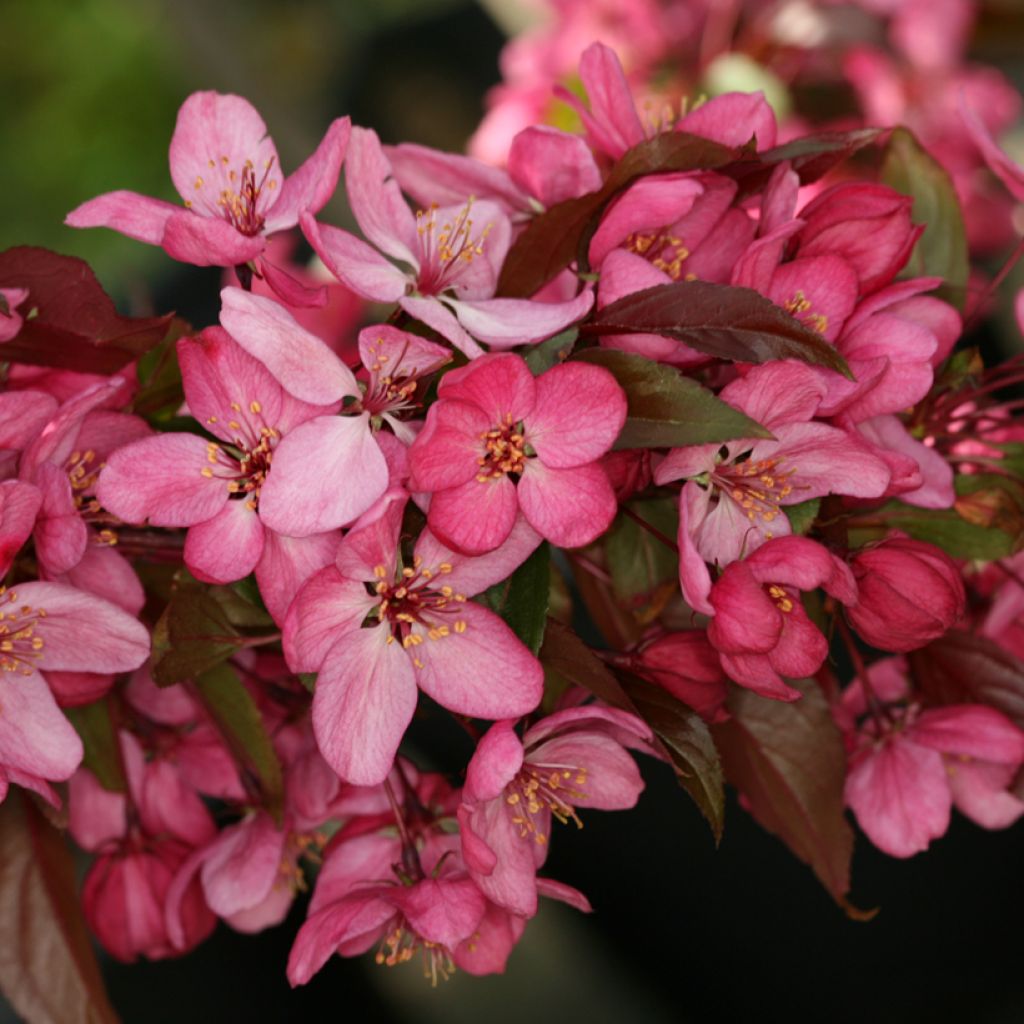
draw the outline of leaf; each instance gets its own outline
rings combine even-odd
[[[678,573],[678,554],[625,513],[620,514],[605,539],[606,558],[616,595],[642,624],[650,623],[665,606],[660,591],[668,584],[668,596],[676,593]],[[667,497],[629,502],[629,508],[634,514],[670,539],[678,533],[678,514],[675,499]]]
[[[550,580],[550,547],[547,542],[542,542],[526,561],[506,580],[489,588],[481,597],[484,604],[503,618],[519,639],[535,654],[540,648],[544,635],[549,603],[548,599]]]
[[[612,373],[626,394],[628,405],[627,419],[614,445],[614,449],[677,447],[746,438],[774,438],[770,431],[715,396],[705,387],[671,367],[654,362],[642,356],[608,349],[589,349],[577,354],[575,359],[603,367]]]
[[[792,533],[796,535],[806,535],[812,527],[820,509],[821,503],[821,498],[815,498],[806,501],[785,507],[784,512],[789,523]]]
[[[190,680],[224,661],[239,649],[240,637],[222,603],[204,586],[190,579],[177,582],[170,600],[154,630],[151,670],[154,681],[162,687]]]
[[[281,767],[257,706],[231,665],[220,664],[195,678],[195,689],[243,772],[243,780],[256,780],[266,808],[280,824],[282,814],[283,786]]]
[[[582,335],[601,335],[631,333],[652,333],[671,338],[716,358],[742,362],[761,363],[777,359],[796,359],[835,370],[852,379],[846,361],[822,336],[752,289],[695,281],[684,281],[654,286],[625,296],[598,311],[593,320],[579,327]]]
[[[572,351],[578,336],[578,330],[572,328],[542,342],[529,346],[524,354],[524,358],[531,372],[537,376],[568,358]]]
[[[587,270],[586,249],[604,209],[615,196],[639,177],[649,174],[715,168],[742,159],[744,151],[683,132],[669,132],[645,140],[625,153],[612,169],[601,189],[554,205],[531,221],[508,252],[500,276],[497,292],[499,296],[530,297],[573,261],[578,259],[581,270]]]
[[[633,703],[636,712],[652,729],[668,755],[680,786],[690,795],[710,825],[716,844],[720,842],[724,827],[725,807],[723,772],[718,753],[709,728],[697,713],[663,690],[642,680],[633,677],[623,682],[625,691]]]
[[[951,630],[942,637],[923,648],[907,655],[909,667],[917,689],[933,702],[939,704],[976,703],[989,705],[1004,713],[1020,727],[1024,729],[1024,663],[988,638],[959,630]]]
[[[976,525],[965,520],[955,509],[923,509],[893,501],[869,515],[869,526],[864,528],[852,519],[850,535],[851,547],[858,547],[872,540],[881,538],[888,529],[900,529],[915,539],[932,543],[941,548],[952,557],[990,561],[1006,557],[1014,553],[1016,538],[1000,529]]]
[[[27,287],[30,295],[21,308],[27,317],[18,335],[3,345],[4,360],[107,375],[113,374],[158,344],[167,334],[174,317],[138,318],[122,317],[85,261],[34,246],[18,246],[0,253],[0,287]]]
[[[906,269],[906,276],[938,276],[944,280],[962,310],[969,272],[967,239],[960,202],[949,173],[924,149],[912,133],[905,128],[897,127],[891,133],[881,170],[881,180],[897,191],[913,199],[913,222],[926,226],[924,232],[917,242]]]
[[[551,671],[567,683],[580,686],[608,704],[630,712],[647,721],[656,735],[676,773],[680,785],[689,793],[711,825],[716,842],[720,839],[724,818],[724,797],[721,772],[716,751],[707,727],[697,715],[670,695],[625,672],[618,678],[570,628],[550,619],[539,657],[547,672]]]
[[[24,792],[13,789],[0,809],[0,987],[17,1014],[33,1024],[117,1024],[118,1019],[105,993],[102,977],[92,949],[77,893],[72,855],[60,833],[48,823]]]
[[[733,718],[711,728],[728,780],[744,796],[756,821],[783,841],[795,855],[809,865],[832,897],[853,917],[864,915],[846,901],[854,835],[844,816],[845,755],[842,738],[821,691],[811,679],[795,683],[804,696],[793,704],[769,700],[735,687],[728,703]]]
[[[87,705],[65,708],[64,712],[81,738],[84,746],[84,766],[94,774],[104,789],[116,792],[124,792],[127,788],[123,770],[116,732],[111,718],[109,700],[103,699]]]

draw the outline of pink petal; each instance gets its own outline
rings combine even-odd
[[[568,803],[584,810],[590,807],[605,810],[622,810],[634,807],[645,785],[632,757],[613,739],[603,734],[580,731],[551,738],[529,752],[528,762],[539,769],[543,778],[545,771],[559,772],[571,771],[571,777],[562,779],[559,785],[568,791],[564,797]]]
[[[96,542],[92,537],[81,560],[60,579],[53,581],[66,583],[80,590],[86,591],[113,603],[135,617],[140,613],[145,603],[146,597],[141,583],[129,561],[114,548]]]
[[[989,169],[999,178],[1014,197],[1020,202],[1024,202],[1024,169],[1008,157],[996,144],[991,134],[979,116],[968,104],[965,93],[961,90],[959,98],[959,110],[964,123],[972,140],[977,147]]]
[[[997,764],[987,761],[969,760],[946,764],[947,779],[955,806],[975,823],[990,829],[1006,828],[1024,815],[1024,803],[1008,790],[1016,773],[1016,766]]]
[[[413,318],[420,321],[435,331],[469,359],[474,359],[483,355],[484,351],[479,345],[460,324],[455,315],[438,298],[430,297],[405,296],[399,299],[400,307]]]
[[[461,325],[475,338],[498,348],[507,348],[522,344],[540,341],[561,331],[580,320],[590,311],[594,300],[593,292],[587,288],[571,301],[550,303],[519,299],[501,298],[467,301],[445,300],[446,304],[452,309]]]
[[[612,49],[596,41],[584,51],[580,59],[579,72],[589,102],[590,112],[584,119],[588,133],[593,136],[599,147],[614,158],[618,158],[629,148],[643,140],[644,134],[627,81],[618,58]]]
[[[368,413],[357,416],[322,416],[306,422],[290,432],[275,449],[273,467],[260,493],[259,504],[260,520],[269,528],[288,536],[303,537],[332,530],[355,520],[382,495],[388,483],[388,472],[385,460],[370,431]]]
[[[726,93],[712,98],[699,106],[680,120],[676,129],[732,146],[743,146],[754,137],[759,151],[775,146],[777,128],[774,114],[763,93],[758,91],[749,93]]]
[[[488,903],[487,909],[474,934],[453,952],[453,959],[458,969],[470,975],[479,976],[503,973],[512,950],[520,939],[525,928],[526,919],[503,909],[493,903]]]
[[[865,751],[850,768],[845,785],[845,797],[861,828],[878,848],[892,856],[904,858],[925,850],[932,839],[942,836],[949,826],[951,797],[941,756],[938,752],[895,737],[877,749]]]
[[[277,298],[286,305],[298,309],[321,309],[328,304],[328,289],[326,285],[308,286],[286,271],[264,258],[259,261],[258,271],[266,285]]]
[[[0,580],[6,575],[15,557],[32,532],[42,500],[40,492],[33,484],[15,480],[0,481]]]
[[[29,391],[11,391],[0,393],[0,451],[19,451],[27,446],[54,415],[58,404],[52,396],[43,392],[27,390]]]
[[[212,845],[201,871],[202,882],[208,905],[218,916],[227,917],[260,903],[276,883],[281,885],[280,874],[286,835],[276,827],[269,814],[264,812],[224,829]]]
[[[117,450],[110,457],[98,480],[96,494],[102,506],[129,523],[150,523],[156,526],[190,526],[213,517],[228,501],[229,493],[226,479],[203,475],[202,470],[208,468],[206,440],[196,435],[168,433],[135,442]]]
[[[515,523],[518,510],[517,489],[506,474],[482,480],[472,479],[458,486],[434,492],[428,516],[428,525],[442,542],[466,554],[478,555],[493,551],[506,541]]]
[[[215,516],[190,528],[184,548],[184,560],[189,569],[202,581],[214,583],[229,583],[243,578],[252,572],[262,556],[265,532],[259,516],[246,500],[230,500]]]
[[[744,412],[754,420],[774,431],[776,426],[810,420],[815,414],[827,390],[818,373],[806,364],[792,360],[780,360],[753,367],[742,377],[738,378],[723,388],[720,397],[725,401]]]
[[[534,410],[525,416],[526,440],[535,450],[545,466],[556,469],[572,468],[598,459],[612,447],[626,419],[627,405],[624,393],[611,373],[600,367],[577,363],[557,365],[540,376],[536,384],[537,399]]]
[[[399,889],[395,896],[412,928],[425,940],[453,949],[474,932],[486,909],[485,897],[469,878],[448,880],[444,879],[426,878],[411,887]]]
[[[767,653],[776,645],[783,626],[781,613],[765,592],[749,567],[748,561],[730,563],[712,588],[710,600],[715,612],[708,628],[708,639],[719,652],[731,654]]]
[[[70,778],[82,761],[83,747],[77,733],[59,710],[45,681],[37,672],[32,671],[25,675],[14,672],[0,672],[0,764],[46,779],[59,780]]]
[[[450,399],[435,402],[428,413],[426,424],[409,450],[409,467],[415,491],[436,491],[459,486],[473,480],[480,470],[478,461],[485,451],[482,435],[502,422],[502,417],[493,418],[478,405]]]
[[[101,195],[80,205],[65,217],[65,224],[77,228],[106,227],[139,241],[155,245],[161,245],[168,217],[182,210],[177,205],[129,191],[119,190]]]
[[[314,574],[299,591],[286,616],[283,641],[284,651],[289,665],[295,672],[311,672],[319,670],[330,648],[348,633],[358,630],[369,612],[378,602],[377,598],[368,594],[362,582],[345,578],[331,565]]]
[[[702,524],[706,515],[708,493],[694,483],[688,482],[683,486],[679,506],[680,518],[677,540],[679,548],[679,576],[681,591],[688,604],[696,611],[708,615],[714,615],[714,609],[709,600],[712,584],[710,573],[693,539],[695,532]]]
[[[300,219],[303,232],[313,249],[335,277],[359,295],[379,302],[394,302],[404,295],[411,282],[407,274],[391,263],[365,242],[342,229],[317,223],[310,214],[303,214]]]
[[[617,512],[616,498],[603,468],[599,463],[593,462],[567,469],[549,468],[538,458],[529,460],[517,489],[519,504],[529,524],[544,537],[559,547],[567,548],[580,547],[596,539],[609,528]]]
[[[480,409],[487,415],[489,428],[505,423],[509,417],[514,424],[530,415],[535,406],[535,381],[525,362],[520,356],[504,353],[483,356],[464,367],[450,371],[442,378],[438,390],[439,398],[464,402]]]
[[[334,562],[341,534],[331,532],[300,538],[286,537],[269,529],[264,534],[263,552],[255,569],[255,575],[264,604],[276,623],[283,624],[290,605],[302,585],[319,570]]]
[[[302,212],[318,213],[334,193],[348,144],[351,127],[350,119],[345,117],[334,120],[314,153],[292,174],[285,179],[279,190],[278,198],[270,208],[266,217],[265,232],[270,233],[296,226]]]
[[[1024,761],[1024,733],[1004,715],[992,708],[980,705],[952,705],[924,711],[908,730],[908,735],[915,743],[950,754],[979,758],[983,760],[1019,765]]]
[[[800,691],[788,686],[772,665],[770,655],[762,654],[722,653],[720,657],[723,670],[734,682],[765,698],[787,702],[792,702],[800,699],[801,695]]]
[[[367,582],[393,578],[397,569],[398,547],[403,516],[408,500],[408,493],[398,488],[388,491],[347,533],[339,546],[336,565],[341,574],[352,579]]]
[[[265,249],[265,239],[262,235],[250,236],[243,234],[226,221],[196,214],[189,210],[178,210],[169,216],[165,224],[161,245],[171,257],[180,261],[198,266],[234,266],[246,263],[256,258]]]
[[[286,310],[273,300],[246,292],[238,288],[228,287],[221,292],[222,306],[220,317],[222,325],[241,347],[263,364],[278,381],[295,397],[315,405],[328,405],[345,397],[358,397],[360,393],[352,373],[323,341],[300,326]]]
[[[13,602],[12,594],[16,592],[18,603],[47,613],[36,626],[36,634],[43,638],[42,656],[36,664],[39,669],[67,670],[104,673],[125,671],[136,668],[148,658],[150,645],[148,631],[139,621],[111,603],[63,584],[43,582],[29,582],[7,591],[7,598]]]
[[[419,624],[411,626],[411,633],[422,641],[408,648],[420,687],[439,704],[457,713],[494,720],[521,716],[533,710],[539,702],[543,685],[543,672],[538,661],[497,615],[472,602],[465,602],[451,615],[438,616],[425,627]],[[447,634],[440,634],[440,626],[447,626]]]
[[[466,770],[465,799],[473,801],[487,801],[498,797],[519,771],[523,762],[523,744],[516,733],[514,719],[495,723],[480,740]]]
[[[600,189],[601,176],[591,151],[582,138],[545,125],[534,125],[515,135],[508,153],[508,173],[514,183],[546,207]],[[474,194],[488,194],[474,188]],[[527,205],[520,200],[521,207]]]
[[[346,635],[331,649],[317,678],[312,714],[317,743],[326,761],[345,780],[357,785],[375,785],[387,778],[399,745],[415,709],[417,693],[413,667],[401,644],[393,640],[390,629],[384,625],[354,631]]]

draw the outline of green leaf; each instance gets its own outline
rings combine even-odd
[[[605,539],[606,558],[616,596],[643,624],[652,621],[664,607],[664,599],[675,593],[678,574],[678,554],[628,515],[621,512]],[[675,500],[667,497],[632,501],[627,505],[632,512],[668,538],[675,538],[678,531],[678,513]]]
[[[821,498],[815,498],[794,505],[786,506],[784,512],[789,522],[792,533],[798,535],[806,535],[813,525],[820,509]]]
[[[627,420],[614,445],[614,449],[677,447],[746,438],[772,438],[770,431],[715,396],[705,387],[671,367],[654,362],[642,356],[609,349],[589,349],[577,354],[576,359],[603,367],[611,372],[625,392],[628,404]]]
[[[625,296],[599,310],[592,320],[579,327],[581,335],[604,335],[652,333],[673,339],[716,358],[741,362],[762,363],[778,359],[795,359],[834,370],[852,379],[848,366],[838,351],[821,336],[771,301],[752,289],[693,280],[657,285]]]
[[[72,854],[60,833],[48,823],[25,792],[13,789],[0,807],[0,988],[17,1014],[33,1024],[117,1024],[118,1018],[108,999],[85,924],[78,895]]]
[[[537,376],[568,358],[572,351],[578,335],[578,330],[572,328],[542,342],[529,347],[523,356],[531,372]]]
[[[853,833],[844,815],[845,752],[841,736],[819,687],[811,679],[793,683],[804,695],[793,703],[765,699],[745,689],[734,688],[728,705],[732,716],[727,722],[713,725],[711,730],[724,767],[726,779],[743,794],[756,821],[780,838],[796,856],[809,865],[834,899],[853,917],[867,916],[848,903],[850,861],[853,848]]]
[[[231,665],[220,664],[195,678],[195,689],[242,770],[243,781],[256,784],[268,811],[280,822],[282,810],[283,786],[281,767],[257,706]]]
[[[613,168],[600,190],[557,203],[531,221],[508,252],[502,269],[497,292],[499,296],[530,297],[576,259],[583,270],[587,269],[586,250],[604,209],[617,194],[638,178],[650,174],[720,167],[743,157],[745,151],[682,132],[670,132],[648,139],[627,151]]]
[[[542,542],[529,558],[506,580],[491,587],[480,596],[481,602],[502,617],[519,639],[535,654],[539,651],[544,636],[549,602],[548,598],[550,586],[550,548],[547,542]]]
[[[668,755],[680,785],[693,799],[711,827],[716,843],[720,842],[724,827],[725,807],[723,772],[718,753],[709,728],[697,713],[662,689],[635,677],[623,681],[623,686],[637,713],[652,729]]]
[[[64,712],[81,738],[84,749],[83,765],[94,774],[102,787],[110,791],[123,792],[127,789],[122,765],[116,732],[111,719],[109,701],[104,699],[87,705],[65,708]]]
[[[1014,553],[1016,538],[1000,529],[976,525],[964,520],[955,509],[925,509],[907,505],[894,500],[875,513],[869,513],[871,521],[880,520],[876,527],[873,521],[869,527],[860,526],[856,520],[851,521],[850,538],[851,547],[857,547],[883,536],[888,529],[900,529],[915,539],[932,543],[941,548],[952,557],[988,561],[1004,558]]]
[[[205,586],[188,579],[176,582],[170,601],[154,628],[151,670],[154,681],[161,687],[190,680],[226,660],[239,649],[241,639],[224,606]]]
[[[963,308],[969,271],[967,238],[960,203],[950,175],[924,148],[910,131],[899,126],[892,131],[881,170],[881,181],[913,200],[913,222],[926,226],[905,269],[906,276],[939,276],[946,282],[959,307]]]

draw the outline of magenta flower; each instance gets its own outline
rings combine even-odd
[[[592,292],[586,290],[567,302],[547,302],[493,297],[512,233],[508,218],[494,202],[469,200],[461,207],[432,208],[414,215],[405,202],[375,132],[357,127],[353,130],[345,178],[352,211],[370,245],[341,229],[317,223],[309,213],[302,217],[302,228],[313,248],[336,277],[361,296],[378,302],[397,302],[410,316],[427,324],[472,359],[483,353],[476,339],[501,349],[547,338],[585,316],[593,302]],[[410,267],[402,270],[393,260]]]
[[[312,291],[262,258],[269,235],[297,226],[302,212],[319,212],[334,192],[349,139],[350,119],[335,119],[318,148],[292,176],[283,176],[275,147],[258,112],[243,97],[200,91],[188,97],[180,109],[170,147],[170,173],[185,207],[128,191],[117,191],[94,198],[71,212],[64,222],[73,227],[107,227],[145,243],[159,245],[174,259],[201,266],[238,267],[259,259],[258,271],[283,300],[293,305],[322,305],[326,297],[322,290]]]
[[[579,547],[602,535],[614,518],[617,506],[607,475],[598,460],[611,448],[626,418],[626,399],[612,375],[600,367],[578,363],[560,364],[534,379],[521,356],[495,353],[445,375],[438,389],[438,400],[430,409],[425,426],[410,449],[410,469],[413,491],[432,492],[428,523],[435,534],[447,544],[469,554],[481,554],[501,546],[514,526],[519,510],[537,533],[561,547]]]
[[[750,556],[727,566],[711,591],[709,601],[714,615],[707,628],[707,638],[720,655],[723,669],[736,682],[765,697],[789,701],[798,699],[801,693],[786,684],[783,677],[798,679],[812,675],[820,668],[828,653],[828,642],[805,612],[799,592],[820,587],[848,606],[857,602],[857,587],[850,569],[822,546],[803,537],[789,536],[768,541]]]
[[[43,673],[55,672],[116,673],[139,667],[149,654],[149,635],[141,623],[111,603],[65,585],[43,582],[29,582],[12,589],[0,587],[0,728],[0,769],[9,774],[18,773],[44,780],[65,780],[71,776],[82,760],[83,748],[77,733],[60,712]]]
[[[477,886],[494,904],[521,916],[531,917],[537,910],[536,872],[546,859],[552,819],[581,825],[576,807],[614,810],[633,808],[644,786],[639,771],[624,746],[642,746],[653,740],[649,727],[634,715],[612,708],[585,706],[558,711],[529,727],[520,740],[513,721],[497,722],[483,738],[469,763],[460,816],[464,859]]]
[[[221,329],[210,328],[197,338],[177,342],[188,409],[221,443],[209,442],[194,434],[166,433],[129,444],[115,451],[101,474],[96,493],[103,506],[127,522],[190,527],[185,549],[185,562],[201,578],[221,583],[240,579],[255,569],[261,586],[275,591],[282,561],[303,556],[290,550],[295,541],[267,537],[301,538],[316,547],[315,537],[356,518],[377,499],[386,484],[386,464],[368,429],[368,416],[334,416],[337,405],[313,405],[295,398],[262,366]],[[346,369],[348,393],[359,394],[354,379]],[[343,478],[350,486],[335,486]],[[324,563],[314,557],[314,569]]]
[[[712,584],[706,561],[724,567],[775,537],[787,536],[791,528],[784,508],[831,493],[861,497],[877,497],[884,493],[891,477],[888,468],[859,435],[813,420],[827,389],[819,374],[803,363],[779,361],[755,367],[722,390],[721,397],[773,432],[774,440],[741,441],[673,449],[654,472],[657,483],[685,478],[680,504],[680,581],[684,597],[694,609],[711,615],[708,597]]]
[[[1024,803],[1007,791],[1024,760],[1024,733],[999,712],[981,705],[953,705],[921,711],[912,706],[900,716],[882,720],[868,719],[859,736],[857,748],[850,760],[845,790],[846,801],[864,832],[878,848],[894,857],[908,857],[926,849],[932,839],[942,836],[948,829],[953,802],[968,817],[987,828],[1004,828],[1024,814]]]
[[[417,540],[411,565],[401,566],[397,544],[407,495],[392,491],[351,530],[340,546],[336,566],[321,570],[306,583],[289,611],[284,632],[285,651],[293,671],[318,671],[313,707],[313,726],[322,755],[343,779],[361,785],[375,785],[386,777],[416,705],[418,687],[443,706],[459,714],[488,719],[515,717],[533,711],[540,699],[544,675],[538,662],[499,617],[468,598],[504,579],[535,549],[540,538],[524,523],[518,525],[498,552],[482,558],[465,558],[448,550],[427,530]]]

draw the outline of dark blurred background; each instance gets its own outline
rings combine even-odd
[[[292,992],[283,976],[288,949],[305,910],[300,902],[285,926],[257,937],[239,936],[222,925],[211,940],[183,960],[127,966],[103,961],[112,1000],[127,1023],[162,1024],[309,1019],[447,1024],[562,1021],[676,1024],[743,1021],[1024,1023],[1024,976],[1019,922],[1024,918],[1024,827],[991,835],[959,819],[928,854],[903,863],[882,856],[862,841],[854,860],[854,903],[882,910],[869,924],[848,921],[805,868],[733,803],[720,849],[666,767],[644,765],[649,787],[634,813],[585,815],[585,829],[563,828],[555,835],[547,873],[582,889],[595,905],[590,919],[560,906],[544,906],[501,978],[459,977],[433,991],[413,965],[393,970],[335,958],[308,987]],[[186,94],[201,87],[241,93],[262,112],[288,171],[313,149],[330,119],[345,112],[391,141],[410,140],[458,150],[478,123],[486,88],[495,82],[503,34],[483,7],[458,0],[301,0],[273,4],[259,0],[5,0],[0,7],[0,247],[29,242],[86,258],[127,312],[175,309],[199,324],[215,319],[219,273],[175,265],[160,251],[103,231],[76,232],[62,226],[64,214],[85,199],[120,186],[174,200],[165,157],[177,109]],[[999,38],[990,40],[1004,69],[1022,53]],[[336,199],[324,219],[344,221],[343,204]],[[0,1020],[15,1020],[0,1004]]]

